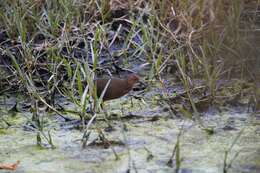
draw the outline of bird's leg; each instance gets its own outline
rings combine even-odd
[[[131,107],[134,107],[133,101],[133,97],[130,97],[131,101]]]
[[[112,125],[110,124],[109,119],[108,120],[109,115],[105,107],[104,102],[102,102],[101,105],[101,107],[103,111],[104,115],[104,119],[108,126],[107,128],[109,129],[113,129]]]
[[[105,116],[105,121],[109,121],[108,120],[107,118],[109,117],[109,115],[106,109],[105,110],[104,102],[102,102],[101,105],[100,105],[103,112]]]

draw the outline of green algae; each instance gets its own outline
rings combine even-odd
[[[0,163],[12,163],[19,159],[21,162],[16,172],[20,173],[27,172],[25,173],[45,172],[50,173],[55,172],[66,173],[70,172],[81,173],[103,173],[125,172],[129,170],[140,173],[153,172],[175,172],[175,163],[172,163],[172,168],[167,165],[170,159],[180,131],[183,131],[179,139],[180,169],[179,171],[201,173],[216,173],[223,172],[224,160],[224,155],[241,131],[243,131],[237,141],[229,152],[227,164],[232,162],[232,166],[227,171],[233,173],[246,172],[255,173],[259,172],[260,164],[260,138],[259,127],[257,119],[246,113],[223,112],[219,114],[205,115],[203,120],[207,126],[214,127],[214,133],[210,135],[200,128],[196,122],[179,118],[169,118],[169,111],[162,111],[161,107],[153,105],[144,104],[139,101],[134,99],[130,105],[126,97],[115,101],[106,103],[106,108],[110,114],[117,114],[117,118],[110,121],[115,130],[107,132],[103,131],[107,139],[111,141],[121,141],[126,145],[113,145],[108,148],[100,146],[89,146],[82,150],[81,140],[83,131],[73,129],[69,130],[61,128],[53,122],[53,117],[46,116],[46,129],[51,131],[52,136],[55,149],[37,147],[36,142],[36,131],[27,131],[22,128],[30,116],[30,113],[19,113],[13,117],[9,117],[7,112],[4,117],[14,126],[0,130]],[[89,143],[98,138],[98,130],[95,128],[104,128],[108,125],[103,121],[96,121],[90,128],[91,133],[88,142]],[[130,113],[137,118],[124,119],[122,118]],[[113,151],[118,155],[119,159],[117,160]],[[160,117],[151,121],[151,117]],[[98,117],[99,118],[103,116],[102,112]]]
[[[0,129],[0,135],[4,135],[8,134],[6,129]]]

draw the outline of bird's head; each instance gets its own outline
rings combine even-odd
[[[127,77],[127,81],[130,87],[131,85],[131,87],[140,80],[139,76],[136,75],[136,74],[132,74]]]

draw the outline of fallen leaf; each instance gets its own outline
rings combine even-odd
[[[16,163],[12,164],[7,164],[3,163],[1,164],[0,162],[0,169],[11,170],[16,170],[17,167],[20,162],[19,159]]]

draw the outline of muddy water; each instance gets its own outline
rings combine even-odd
[[[214,128],[215,133],[211,135],[202,130],[196,122],[188,119],[178,118],[169,116],[170,113],[157,106],[150,106],[134,99],[133,108],[127,99],[123,98],[106,104],[110,114],[114,113],[121,116],[127,115],[129,112],[141,118],[129,119],[121,119],[110,121],[115,130],[104,133],[108,140],[124,143],[124,145],[119,145],[115,144],[108,148],[101,146],[92,146],[82,149],[82,144],[80,140],[82,137],[82,131],[75,129],[67,129],[61,128],[58,124],[53,121],[53,117],[46,119],[47,123],[45,130],[50,130],[56,149],[44,149],[36,146],[36,132],[24,129],[23,126],[27,120],[31,115],[25,112],[19,113],[15,116],[8,116],[6,109],[1,109],[1,116],[7,118],[5,119],[13,125],[8,128],[3,128],[3,122],[1,122],[0,137],[0,163],[12,163],[20,159],[20,164],[15,172],[20,173],[118,173],[123,173],[128,171],[142,173],[171,173],[175,171],[176,165],[173,158],[172,167],[167,166],[179,134],[181,129],[183,129],[180,139],[180,158],[181,162],[179,172],[191,173],[216,173],[223,172],[224,154],[239,135],[241,133],[228,155],[227,164],[233,160],[232,164],[228,170],[231,173],[260,173],[260,119],[259,115],[251,115],[242,111],[237,112],[231,111],[204,115],[203,120],[206,125]],[[91,126],[90,143],[99,136],[96,127],[106,127],[105,122],[97,122]],[[160,117],[155,121],[150,121],[153,116]],[[113,149],[119,158],[120,159],[116,159]],[[9,171],[0,170],[0,173]]]

